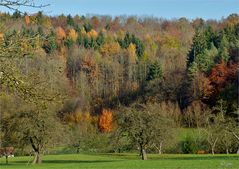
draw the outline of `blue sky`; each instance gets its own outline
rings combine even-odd
[[[145,16],[143,15],[158,17],[169,18],[167,19],[185,17],[192,19],[198,17],[206,19],[220,19],[221,17],[225,17],[232,13],[239,13],[239,0],[36,0],[36,3],[46,4],[50,4],[50,6],[43,9],[44,13],[50,15],[69,14],[73,15],[77,14],[82,15],[90,14],[109,15],[113,16],[120,15],[130,15]],[[36,11],[36,9],[28,9],[28,11],[32,12]],[[3,10],[1,7],[0,9],[2,12]]]

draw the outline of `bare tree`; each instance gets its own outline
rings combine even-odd
[[[215,116],[212,115],[212,116],[207,119],[207,126],[204,131],[205,131],[205,133],[207,137],[207,141],[210,146],[211,150],[211,152],[214,156],[215,152],[215,149],[219,140],[221,139],[221,132],[223,128],[222,125],[224,121],[224,117],[223,113],[221,113]]]
[[[19,11],[19,8],[22,7],[38,8],[42,8],[50,5],[48,4],[35,4],[33,0],[0,0],[0,6],[1,6],[5,7],[11,10]]]

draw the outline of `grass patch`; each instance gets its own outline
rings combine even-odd
[[[5,159],[3,158],[0,159],[0,168],[3,169],[66,169],[140,169],[138,168],[147,169],[154,169],[158,168],[163,169],[228,169],[239,169],[239,155],[214,155],[216,156],[208,155],[163,155],[149,154],[149,160],[145,161],[141,161],[137,154],[69,154],[67,155],[48,155],[43,157],[43,164],[39,165],[27,165],[30,158],[28,157],[19,157],[9,158],[9,165],[5,165]]]

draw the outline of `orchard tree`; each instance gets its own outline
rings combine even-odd
[[[121,136],[127,137],[133,142],[131,143],[136,143],[139,148],[142,160],[147,160],[146,150],[151,146],[151,145],[156,143],[160,137],[166,133],[167,128],[172,128],[172,122],[168,119],[161,115],[159,111],[157,110],[158,106],[157,104],[153,105],[146,105],[138,104],[132,106],[128,108],[122,109],[118,115],[117,120],[119,133],[123,135]]]
[[[207,141],[211,149],[211,152],[214,156],[215,152],[215,149],[218,144],[218,143],[220,140],[221,134],[220,136],[221,129],[222,131],[222,127],[221,125],[224,120],[224,118],[223,114],[220,113],[219,115],[209,117],[207,121],[207,126],[204,131],[205,131],[206,137],[207,137]]]
[[[28,89],[33,87],[27,87],[24,83],[23,78],[19,78],[19,77],[23,77],[20,73],[18,74],[17,75],[16,71],[12,65],[11,67],[11,59],[18,57],[23,57],[27,56],[32,55],[33,51],[33,48],[29,48],[32,50],[22,50],[24,49],[22,45],[22,44],[26,44],[28,45],[32,43],[30,42],[36,41],[36,37],[32,38],[21,37],[21,35],[19,34],[12,34],[9,38],[4,41],[5,40],[0,40],[0,81],[0,87],[5,86],[9,88],[19,92],[22,97],[26,98],[30,96],[29,94],[34,92],[33,91]],[[10,9],[15,11],[15,13],[19,13],[19,7],[44,8],[43,7],[49,6],[47,5],[38,5],[34,3],[34,0],[1,0],[0,2],[0,6]],[[8,40],[9,42],[6,41]],[[8,43],[11,42],[13,43]]]
[[[235,112],[236,117],[238,118],[234,119],[236,118],[230,118],[227,120],[227,124],[224,126],[224,130],[225,136],[228,135],[230,135],[230,139],[232,135],[236,141],[238,147],[237,154],[239,154],[239,128],[237,120],[239,117],[239,110],[238,108]],[[230,147],[230,143],[234,144],[236,143],[231,141],[233,140],[226,140],[226,137],[223,141],[225,142],[223,142],[225,146],[229,145]],[[226,150],[228,150],[228,147],[226,147]]]
[[[57,107],[61,107],[62,97],[58,93],[61,89],[61,83],[57,83],[52,77],[58,77],[57,80],[60,81],[64,80],[61,78],[62,74],[57,72],[51,71],[48,75],[48,72],[44,72],[45,69],[50,70],[50,66],[51,64],[49,62],[45,65],[49,66],[49,68],[42,64],[45,62],[40,62],[39,58],[35,58],[30,62],[29,60],[29,65],[34,65],[34,67],[27,66],[26,68],[32,75],[27,74],[23,76],[23,69],[19,74],[24,77],[23,81],[16,81],[17,85],[14,80],[9,79],[9,84],[0,86],[4,89],[0,92],[0,94],[6,93],[7,90],[11,84],[16,85],[17,88],[13,88],[11,94],[15,97],[15,101],[12,106],[17,107],[17,108],[11,111],[8,116],[0,116],[4,118],[1,121],[1,128],[4,134],[3,140],[7,143],[11,143],[21,148],[30,145],[35,153],[35,158],[33,162],[37,164],[41,163],[41,157],[46,149],[47,148],[55,143],[57,138],[61,135],[61,125],[59,121],[56,116],[56,112],[59,111]],[[8,112],[10,112],[7,108],[1,107],[1,110]],[[19,90],[21,91],[20,95],[18,94]],[[4,104],[8,104],[8,100]],[[18,80],[21,76],[17,78]],[[23,83],[25,85],[20,85]]]
[[[30,145],[34,151],[35,157],[32,163],[35,164],[40,164],[42,161],[42,156],[45,150],[50,146],[54,145],[54,144],[57,139],[57,135],[59,138],[61,129],[62,129],[60,123],[56,118],[54,110],[51,110],[50,106],[46,106],[43,102],[43,104],[33,105],[25,104],[27,105],[21,108],[21,109],[11,116],[8,122],[9,122],[9,126],[8,126],[12,132],[17,138],[18,143],[21,148],[26,147],[24,146]]]

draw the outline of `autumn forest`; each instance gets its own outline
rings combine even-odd
[[[33,163],[41,163],[41,157],[47,153],[116,152],[139,152],[142,159],[147,160],[147,153],[183,153],[187,154],[208,153],[239,153],[238,107],[239,27],[239,14],[232,14],[220,20],[204,20],[200,18],[192,19],[183,18],[167,20],[162,18],[150,17],[122,16],[115,17],[99,15],[75,16],[68,15],[50,16],[46,15],[42,12],[30,15],[16,11],[12,13],[0,13],[0,129],[0,143],[2,147],[14,147],[15,154],[26,155],[32,153],[36,155]],[[189,134],[181,140],[179,135],[189,131],[198,133],[196,138]]]

